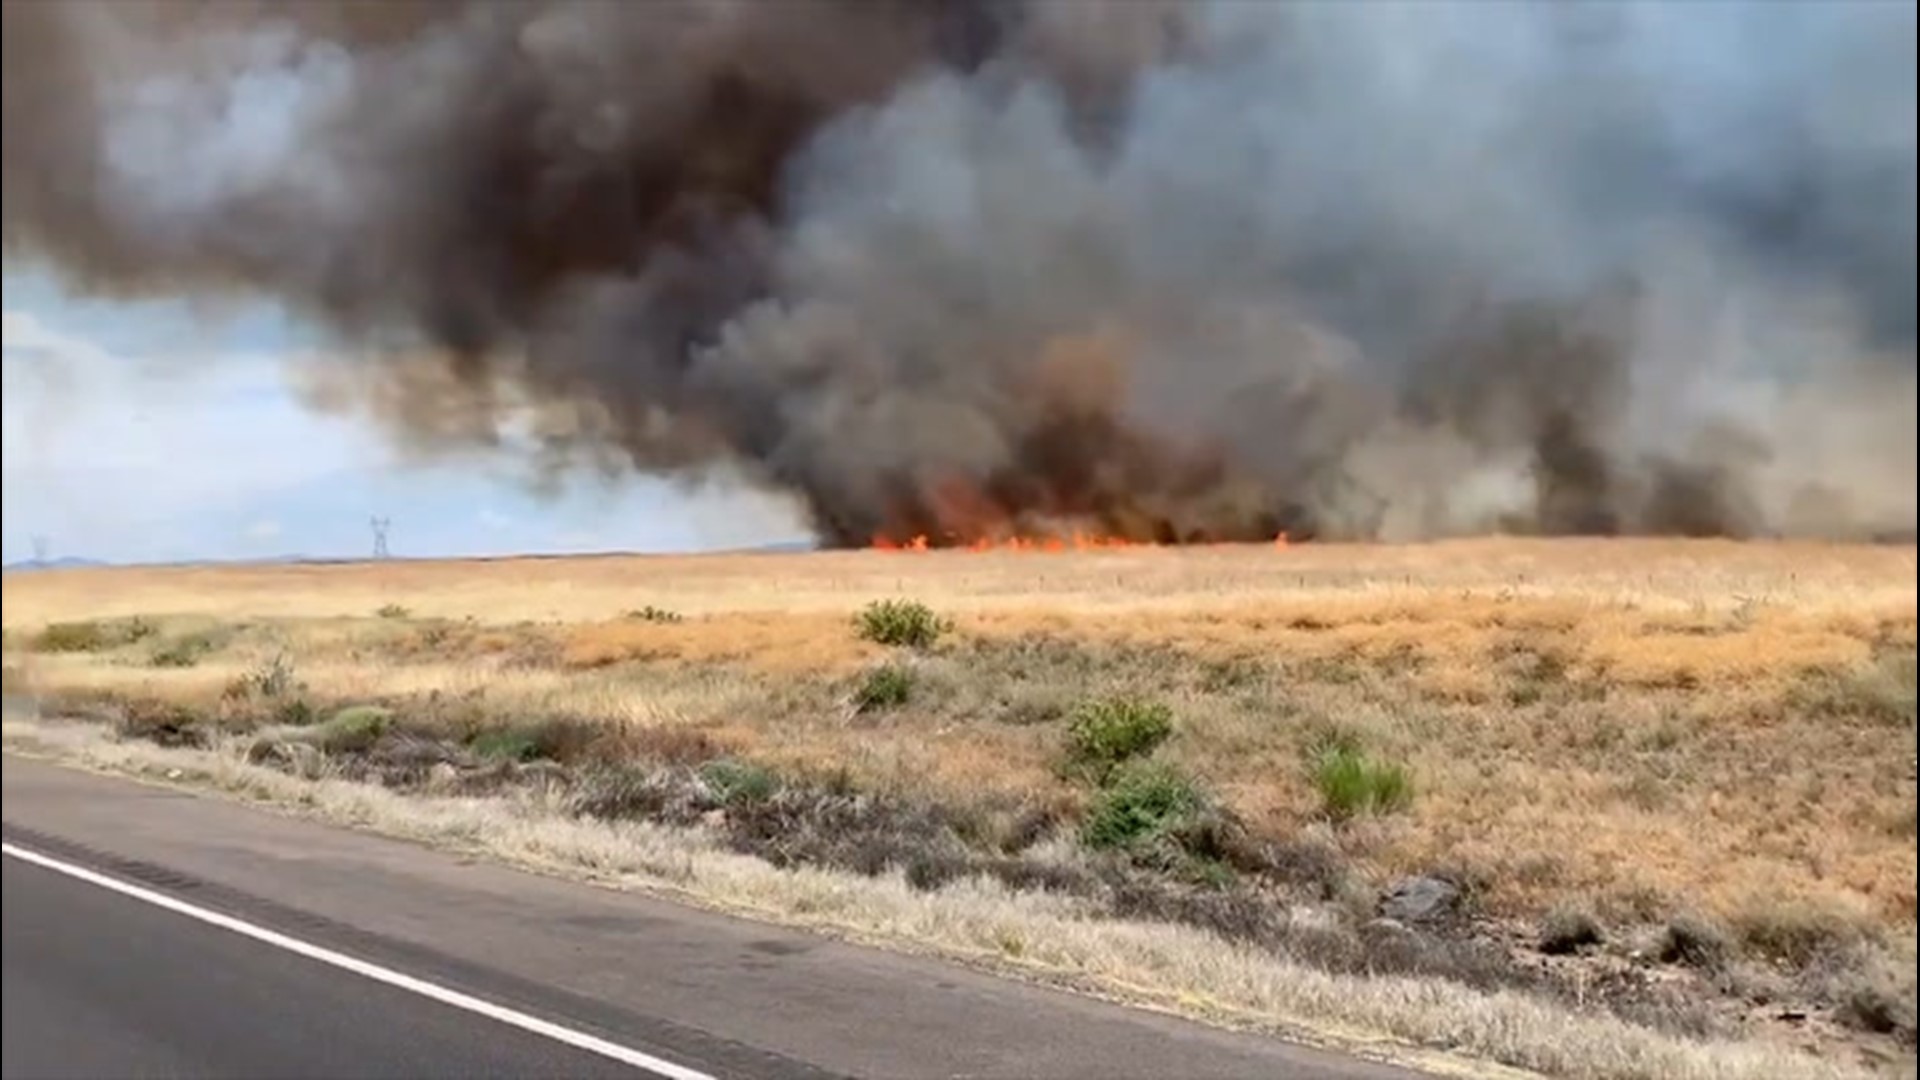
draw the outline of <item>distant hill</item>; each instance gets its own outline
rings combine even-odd
[[[39,559],[28,559],[5,564],[0,568],[7,572],[28,572],[46,570],[97,567],[111,565],[103,561],[70,556],[43,560]]]
[[[747,549],[747,551],[769,553],[796,552],[809,552],[819,549],[819,544],[813,540],[795,540],[767,544]]]
[[[365,561],[363,557],[334,557],[288,554],[255,558],[184,560],[136,565],[185,567],[198,566],[290,565],[322,565]],[[65,569],[95,568],[117,565],[108,561],[69,556],[44,560],[30,559],[4,564],[3,571],[10,573]],[[782,553],[815,551],[820,545],[814,540],[792,540],[729,550],[735,553]],[[582,553],[503,555],[486,557],[492,559],[524,559],[529,558],[560,559],[580,557]],[[634,554],[629,552],[610,551],[596,554],[605,555]]]

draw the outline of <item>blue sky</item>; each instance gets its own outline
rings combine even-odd
[[[689,551],[797,539],[805,534],[783,503],[746,492],[687,493],[660,481],[636,477],[611,485],[585,475],[556,498],[538,498],[506,476],[501,463],[477,459],[426,464],[404,460],[370,426],[354,418],[314,413],[294,399],[283,372],[288,356],[318,350],[317,338],[265,306],[215,310],[172,301],[117,303],[79,297],[34,268],[7,267],[4,280],[4,514],[4,561],[31,557],[34,535],[46,536],[51,554],[129,561],[363,555],[371,547],[370,515],[392,518],[391,547],[396,555],[437,556],[606,550]]]

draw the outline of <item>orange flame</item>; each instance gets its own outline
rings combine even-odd
[[[999,551],[1048,553],[1117,550],[1155,550],[1178,546],[1148,541],[1138,541],[1076,529],[1063,534],[992,536],[981,536],[966,540],[951,536],[949,543],[935,545],[925,533],[898,540],[884,535],[875,535],[871,545],[872,550],[894,552],[924,552],[941,548],[980,553]],[[1282,531],[1271,541],[1275,550],[1285,550],[1292,544],[1288,534]],[[1193,544],[1183,546],[1221,546],[1217,545]]]
[[[955,475],[935,478],[921,488],[921,501],[901,515],[914,524],[880,532],[871,538],[872,549],[896,552],[925,552],[941,548],[978,552],[1051,552],[1156,549],[1174,546],[1220,546],[1214,537],[1192,536],[1170,543],[1128,538],[1153,529],[1147,521],[1137,522],[1137,531],[1118,524],[1113,533],[1068,524],[1086,518],[1067,507],[1057,507],[1053,516],[1037,506],[1026,513],[1017,513],[969,478]],[[1283,530],[1271,540],[1277,550],[1290,545],[1290,536]],[[938,532],[923,531],[929,523],[936,525]],[[1046,525],[1050,517],[1058,525]]]

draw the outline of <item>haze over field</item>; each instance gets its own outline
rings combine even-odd
[[[296,383],[310,405],[368,418],[409,451],[510,448],[537,482],[577,472],[728,475],[798,499],[811,526],[832,544],[927,533],[940,543],[1078,527],[1135,539],[1423,536],[1477,531],[1858,534],[1912,531],[1915,519],[1915,10],[1912,4],[1535,5],[975,2],[555,3],[9,4],[5,9],[5,237],[8,255],[55,268],[67,286],[109,296],[243,297],[281,304],[325,331]]]

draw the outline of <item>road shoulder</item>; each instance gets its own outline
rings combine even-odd
[[[1366,1080],[1409,1077],[1404,1070],[986,976],[966,969],[692,909],[653,898],[552,879],[400,841],[307,822],[220,800],[8,756],[4,759],[6,839],[110,873],[531,1012],[553,1014],[723,1073],[997,1077],[1292,1076]]]

